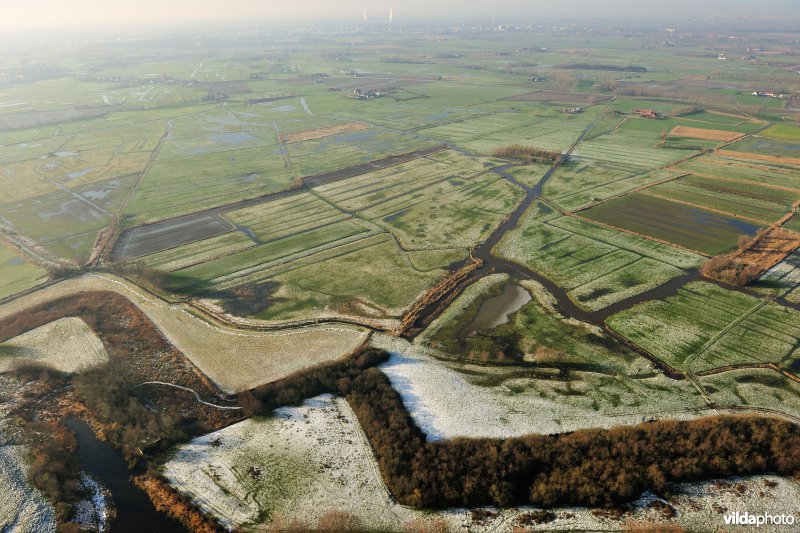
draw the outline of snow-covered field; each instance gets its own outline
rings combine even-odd
[[[415,517],[417,513],[394,504],[382,480],[370,448],[354,414],[345,400],[324,395],[306,401],[302,406],[277,409],[272,417],[251,419],[199,438],[179,447],[173,458],[164,466],[163,473],[181,492],[191,495],[200,506],[222,518],[225,525],[231,529],[242,524],[252,525],[281,516],[314,524],[326,511],[339,510],[355,513],[374,528],[395,529],[405,520]]]
[[[367,331],[361,328],[342,325],[323,325],[266,332],[240,330],[210,323],[190,313],[181,305],[171,305],[114,276],[92,274],[66,280],[33,293],[0,305],[0,319],[32,306],[59,297],[89,290],[108,290],[117,292],[132,300],[161,330],[167,339],[179,349],[202,371],[226,392],[237,392],[279,379],[298,370],[347,355],[367,337]]]
[[[92,330],[80,318],[68,317],[41,326],[0,344],[0,372],[10,371],[21,361],[35,361],[60,371],[70,373],[100,365],[108,360],[108,356],[102,343]]]
[[[11,445],[2,445],[0,449],[0,495],[0,531],[7,532],[43,532],[56,530],[55,514],[52,507],[38,490],[34,489],[28,484],[25,473],[24,450],[21,446]]]
[[[591,409],[591,400],[547,394],[554,387],[564,387],[561,383],[544,380],[512,379],[491,387],[477,385],[468,379],[468,374],[456,371],[450,366],[431,356],[431,350],[394,337],[374,335],[370,344],[389,351],[393,357],[380,367],[403,399],[406,408],[431,441],[458,437],[508,437],[534,433],[547,434],[597,427],[610,427],[623,424],[632,424],[654,418],[686,419],[699,416],[693,409],[701,404],[692,399],[676,399],[676,405],[657,403],[635,409],[607,406],[602,410]],[[489,375],[493,369],[480,367],[482,374]],[[655,376],[652,380],[667,381],[663,376]],[[497,373],[507,372],[503,369],[495,369]],[[467,364],[462,369],[471,370]]]

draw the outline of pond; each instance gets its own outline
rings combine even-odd
[[[492,329],[507,322],[510,315],[517,311],[530,301],[531,297],[530,293],[520,286],[513,283],[509,283],[504,287],[503,292],[496,296],[491,297],[484,301],[479,308],[478,313],[469,325],[464,329],[466,337],[473,336],[480,331],[484,331]]]

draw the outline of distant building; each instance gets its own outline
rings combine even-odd
[[[576,114],[580,113],[584,110],[583,109],[579,107],[572,107],[574,108],[564,109],[562,111],[568,114]]]
[[[362,100],[382,97],[383,93],[377,89],[366,89],[356,88],[351,95],[353,98]]]
[[[652,109],[636,109],[634,112],[639,116],[645,118],[655,120],[660,118],[659,113]]]
[[[782,99],[786,97],[782,94],[777,94],[773,92],[761,91],[757,90],[752,93],[753,96],[760,96],[772,98],[778,98]]]

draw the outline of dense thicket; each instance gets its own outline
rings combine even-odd
[[[731,255],[719,255],[711,258],[702,265],[700,271],[704,276],[721,281],[728,284],[736,286],[747,286],[757,277],[763,272],[757,264],[749,264]]]
[[[149,319],[125,297],[115,292],[97,291],[64,297],[36,306],[0,321],[0,341],[67,316],[81,318],[98,334],[109,356],[109,363],[72,376],[69,380],[77,396],[104,425],[104,434],[130,458],[140,454],[140,450],[154,442],[161,442],[166,446],[169,442],[183,439],[196,420],[184,416],[176,410],[172,413],[153,408],[153,397],[143,397],[145,391],[135,388],[141,382],[160,377],[173,382],[183,382],[187,377],[195,381],[189,384],[202,392],[201,384],[188,368],[181,363],[181,356],[165,339]]]
[[[380,364],[388,360],[389,354],[380,350],[370,349],[364,349],[352,356],[338,361],[322,364],[305,370],[299,371],[281,380],[261,386],[252,391],[264,412],[268,412],[278,407],[286,405],[296,405],[308,398],[324,393],[344,395],[351,389],[352,381],[356,378],[366,369]]]
[[[528,504],[547,506],[570,504],[594,506],[612,506],[637,498],[644,490],[665,491],[666,483],[769,472],[790,475],[800,472],[800,459],[794,452],[800,444],[800,428],[787,422],[757,417],[712,417],[691,421],[661,421],[605,430],[596,429],[551,436],[537,435],[506,439],[457,439],[441,442],[426,442],[424,434],[415,425],[385,375],[376,369],[368,369],[352,381],[347,397],[372,445],[382,472],[393,494],[404,504],[428,507],[473,506],[490,504],[501,506]]]
[[[557,151],[541,149],[535,147],[525,146],[517,144],[496,148],[492,154],[496,157],[518,159],[530,162],[535,161],[544,163],[551,162],[557,162],[561,157],[561,153]]]
[[[77,441],[75,435],[64,426],[55,422],[33,421],[25,426],[26,438],[29,448],[31,458],[27,472],[28,479],[52,501],[58,521],[63,523],[74,515],[74,505],[85,495],[80,480],[80,463],[77,456]]]

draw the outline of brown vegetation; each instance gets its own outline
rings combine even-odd
[[[704,276],[737,286],[746,286],[781,261],[800,246],[800,234],[778,226],[774,226],[760,232],[754,237],[744,235],[739,238],[737,251],[730,254],[717,256],[712,258],[702,265],[701,272]]]
[[[335,135],[365,130],[371,127],[367,124],[362,122],[353,122],[347,124],[337,125],[316,129],[284,134],[280,134],[280,139],[283,144],[291,144],[311,140],[315,140]]]
[[[774,156],[728,150],[716,150],[714,154],[725,156],[746,159],[765,161],[777,163],[785,163],[795,165],[800,165],[800,158],[795,158],[778,156]]]
[[[315,531],[335,533],[346,533],[365,530],[364,525],[358,517],[348,512],[333,510],[325,513],[319,520]]]
[[[201,512],[189,501],[182,495],[173,489],[169,484],[152,474],[134,476],[132,480],[136,486],[144,490],[153,503],[157,511],[166,513],[179,521],[191,531],[199,533],[212,533],[224,531],[214,520]]]
[[[555,163],[559,161],[562,156],[560,152],[515,144],[504,147],[500,147],[494,150],[493,156],[505,158],[518,159],[529,162],[551,162]]]
[[[252,411],[267,411],[327,392],[344,396],[352,407],[372,447],[386,484],[401,504],[434,508],[489,505],[506,506],[526,504],[548,507],[567,504],[595,506],[615,506],[638,497],[645,489],[664,493],[667,483],[770,472],[788,476],[800,473],[800,457],[791,452],[800,446],[800,426],[768,418],[724,416],[688,421],[661,421],[605,430],[584,430],[560,435],[535,435],[506,439],[459,439],[428,443],[424,434],[415,424],[386,376],[374,366],[386,361],[389,354],[368,348],[349,358],[300,372],[283,380],[258,388],[248,400]],[[0,322],[0,340],[64,316],[81,316],[99,333],[117,367],[111,365],[93,377],[100,385],[76,381],[79,396],[108,430],[113,441],[127,448],[151,438],[180,438],[180,432],[195,433],[223,424],[226,420],[191,416],[193,404],[181,403],[179,418],[170,419],[169,408],[175,408],[176,398],[147,397],[149,409],[145,409],[128,384],[145,376],[154,380],[163,372],[172,372],[171,378],[205,392],[200,378],[189,379],[193,371],[175,364],[182,356],[161,337],[151,322],[125,298],[115,293],[93,292],[52,301]],[[143,480],[158,507],[169,511],[195,530],[214,526],[188,504],[150,478]],[[347,517],[330,515],[331,525],[356,528]],[[49,440],[51,446],[67,438],[60,435]],[[116,426],[140,426],[133,433]],[[129,364],[129,360],[145,363],[140,366]],[[193,418],[194,426],[182,423]],[[548,519],[545,515],[530,518]],[[102,394],[110,400],[96,398]]]
[[[66,413],[88,418],[94,428],[121,450],[133,465],[176,442],[197,434],[215,430],[239,419],[240,411],[222,410],[198,403],[193,394],[168,387],[137,387],[141,382],[161,380],[193,389],[211,401],[217,391],[177,349],[170,345],[151,321],[128,299],[115,292],[93,291],[64,297],[37,305],[0,321],[0,342],[64,317],[77,317],[87,323],[101,339],[109,356],[108,364],[72,376],[64,375],[33,364],[22,365],[14,372],[27,382],[35,382],[35,394],[25,396],[21,406],[15,411],[22,428],[21,434],[33,451],[33,464],[28,473],[30,481],[44,492],[56,508],[60,528],[66,526],[78,497],[79,468],[74,434],[62,425]],[[250,410],[257,410],[258,404],[251,398],[244,398]]]
[[[419,321],[423,321],[422,326],[426,325],[424,320],[435,315],[459,295],[458,288],[464,285],[470,273],[483,265],[482,260],[473,258],[462,267],[441,280],[435,285],[430,288],[420,297],[403,317],[400,324],[392,333],[398,336],[406,334],[416,327],[420,327]],[[433,309],[432,313],[425,314],[429,309]]]
[[[597,506],[616,505],[636,498],[645,490],[665,491],[667,483],[717,476],[741,475],[769,471],[792,475],[800,469],[800,460],[790,451],[800,443],[800,427],[781,421],[755,418],[719,417],[690,421],[664,421],[606,430],[589,430],[553,436],[531,436],[512,439],[460,439],[444,442],[428,443],[402,407],[402,403],[381,372],[370,369],[355,381],[347,397],[371,441],[386,479],[394,494],[402,503],[429,507],[492,505],[504,506],[528,503],[543,506],[570,504]]]
[[[71,519],[74,513],[74,506],[84,495],[80,480],[80,464],[77,457],[77,441],[74,433],[59,422],[36,421],[25,425],[25,439],[29,447],[31,459],[27,473],[29,481],[42,492],[53,504],[58,522],[63,523]]]
[[[741,133],[713,129],[697,128],[685,126],[675,126],[670,132],[671,136],[687,137],[708,140],[733,141],[745,135]]]

